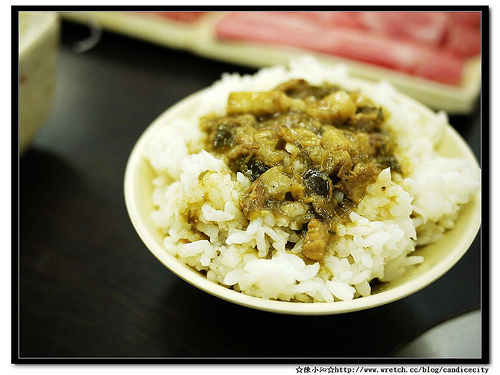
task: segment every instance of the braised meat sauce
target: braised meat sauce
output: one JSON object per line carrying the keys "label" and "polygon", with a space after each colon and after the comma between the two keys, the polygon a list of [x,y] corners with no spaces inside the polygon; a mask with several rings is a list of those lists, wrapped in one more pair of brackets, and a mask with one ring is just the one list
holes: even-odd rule
{"label": "braised meat sauce", "polygon": [[271,211],[275,216],[284,215],[292,221],[289,227],[303,234],[302,256],[312,261],[321,261],[326,253],[336,222],[345,222],[363,196],[368,184],[375,182],[381,170],[390,167],[392,171],[401,173],[401,166],[394,154],[395,143],[383,126],[388,113],[358,92],[348,92],[335,85],[325,84],[314,86],[301,79],[293,79],[267,92],[233,92],[229,95],[226,116],[207,115],[201,119],[201,128],[208,134],[206,147],[208,151],[222,158],[234,172],[242,172],[252,183],[241,202],[242,212],[249,220]]}

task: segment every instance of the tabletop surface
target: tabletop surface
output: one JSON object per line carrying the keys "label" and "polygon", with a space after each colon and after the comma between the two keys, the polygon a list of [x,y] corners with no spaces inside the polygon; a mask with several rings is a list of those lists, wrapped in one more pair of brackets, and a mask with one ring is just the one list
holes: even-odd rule
{"label": "tabletop surface", "polygon": [[[313,317],[284,315],[254,310],[233,304],[209,295],[186,283],[166,269],[146,248],[132,226],[125,207],[123,192],[124,172],[128,157],[136,141],[148,125],[167,108],[186,96],[209,85],[224,72],[254,73],[252,69],[198,57],[186,52],[162,47],[106,32],[95,47],[84,53],[75,52],[75,44],[88,37],[88,27],[63,22],[58,69],[57,95],[51,116],[19,163],[19,222],[18,349],[12,356],[23,359],[147,358],[153,360],[211,360],[229,358],[248,360],[272,358],[287,361],[322,359],[389,358],[399,347],[427,329],[457,314],[482,307],[481,247],[479,235],[466,254],[448,273],[431,285],[408,297],[384,306],[349,314]],[[477,107],[471,115],[450,117],[450,121],[480,159],[481,112]]]}

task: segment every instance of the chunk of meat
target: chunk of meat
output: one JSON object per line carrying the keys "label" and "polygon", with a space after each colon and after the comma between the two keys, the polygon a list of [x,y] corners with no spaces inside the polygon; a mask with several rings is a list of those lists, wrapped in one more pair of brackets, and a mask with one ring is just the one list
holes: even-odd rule
{"label": "chunk of meat", "polygon": [[261,180],[257,178],[251,185],[247,193],[241,203],[241,208],[243,213],[247,218],[251,219],[254,212],[257,212],[263,209],[265,204],[265,187]]}
{"label": "chunk of meat", "polygon": [[[265,127],[268,126],[284,126],[289,129],[303,128],[315,134],[319,133],[323,124],[317,119],[312,118],[305,113],[299,112],[289,113],[284,114],[280,114],[271,118],[262,121],[261,126]],[[286,139],[288,143],[291,140]]]}
{"label": "chunk of meat", "polygon": [[228,115],[251,113],[256,116],[263,116],[286,112],[290,110],[304,109],[303,101],[295,100],[282,93],[281,91],[274,91],[258,92],[233,92],[229,94],[227,106],[227,111]]}
{"label": "chunk of meat", "polygon": [[377,167],[370,163],[368,164],[359,163],[355,166],[353,170],[347,173],[342,177],[340,181],[342,186],[342,191],[352,202],[358,203],[364,194],[366,190],[366,186],[371,183],[375,182],[380,171]]}
{"label": "chunk of meat", "polygon": [[285,200],[288,193],[293,197],[298,197],[303,196],[303,188],[292,179],[282,172],[281,168],[276,166],[263,171],[259,177],[252,183],[241,204],[243,213],[249,218],[253,211],[266,210],[273,210],[273,207],[279,207]]}
{"label": "chunk of meat", "polygon": [[356,106],[349,95],[344,90],[340,90],[328,95],[307,107],[306,111],[311,117],[316,118],[325,123],[340,124],[352,116],[353,116],[356,110]]}
{"label": "chunk of meat", "polygon": [[335,151],[336,150],[343,150],[347,151],[353,148],[353,143],[345,134],[345,133],[340,130],[333,127],[328,127],[324,132],[322,136],[321,141],[322,146],[329,150]]}
{"label": "chunk of meat", "polygon": [[329,225],[317,219],[311,219],[308,224],[307,231],[304,239],[304,243],[302,249],[302,255],[308,258],[315,261],[321,261],[324,257],[326,253],[330,236],[329,231]]}
{"label": "chunk of meat", "polygon": [[281,171],[279,167],[273,167],[261,175],[260,179],[266,188],[266,199],[270,199],[274,200],[283,201],[287,193],[291,193],[294,182],[294,180],[287,176]]}

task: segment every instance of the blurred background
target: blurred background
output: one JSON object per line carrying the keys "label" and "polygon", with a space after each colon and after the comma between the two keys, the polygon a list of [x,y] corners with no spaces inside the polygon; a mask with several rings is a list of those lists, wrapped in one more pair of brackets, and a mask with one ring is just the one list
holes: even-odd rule
{"label": "blurred background", "polygon": [[[347,64],[354,75],[371,80],[385,80],[436,110],[448,111],[451,125],[462,135],[481,163],[481,16],[480,12],[166,12],[48,12],[19,14],[19,164],[18,345],[13,357],[27,360],[109,358],[191,359],[232,358],[282,358],[286,361],[315,358],[392,358],[401,354],[407,357],[455,357],[479,360],[487,355],[480,346],[487,333],[479,312],[487,306],[483,295],[480,234],[462,260],[436,283],[405,299],[378,308],[344,315],[313,317],[289,316],[250,310],[209,296],[174,276],[152,256],[137,235],[128,218],[123,197],[123,176],[128,156],[141,133],[161,113],[186,96],[210,85],[225,72],[253,73],[261,67],[287,62],[290,57],[306,53],[333,64]],[[456,316],[467,320],[467,340],[456,340],[446,328],[439,335],[444,340],[434,347],[412,340]]]}

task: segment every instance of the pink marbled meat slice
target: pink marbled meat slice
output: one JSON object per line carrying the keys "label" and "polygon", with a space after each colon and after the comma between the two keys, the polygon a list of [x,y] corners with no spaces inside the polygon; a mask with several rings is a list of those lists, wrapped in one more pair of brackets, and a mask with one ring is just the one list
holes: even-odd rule
{"label": "pink marbled meat slice", "polygon": [[299,13],[265,12],[235,12],[227,15],[216,25],[216,35],[221,40],[243,41],[273,45],[296,47],[302,49],[355,60],[407,73],[433,81],[451,85],[458,85],[461,81],[465,60],[445,49],[419,43],[414,43],[367,30],[359,25],[353,28],[336,26],[332,23],[327,28],[324,23],[316,22],[311,14],[306,16]]}

